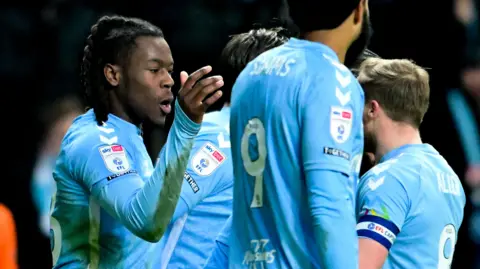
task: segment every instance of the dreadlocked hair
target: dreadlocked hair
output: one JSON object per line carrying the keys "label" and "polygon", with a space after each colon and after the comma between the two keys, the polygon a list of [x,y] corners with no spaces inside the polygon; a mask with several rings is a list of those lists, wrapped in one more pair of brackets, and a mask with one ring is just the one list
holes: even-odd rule
{"label": "dreadlocked hair", "polygon": [[143,36],[164,37],[163,33],[161,29],[146,21],[136,18],[131,18],[114,15],[115,16],[102,16],[91,28],[91,33],[87,38],[82,61],[80,78],[84,91],[86,100],[88,107],[93,108],[98,126],[101,125],[108,120],[108,115],[110,112],[110,104],[108,94],[112,87],[106,79],[103,70],[106,64],[115,64],[127,66],[131,52],[135,46],[135,42],[138,37]]}

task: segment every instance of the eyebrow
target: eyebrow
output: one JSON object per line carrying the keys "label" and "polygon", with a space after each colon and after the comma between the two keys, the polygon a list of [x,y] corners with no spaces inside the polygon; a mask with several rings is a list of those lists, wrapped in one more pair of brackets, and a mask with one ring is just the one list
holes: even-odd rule
{"label": "eyebrow", "polygon": [[173,61],[169,62],[166,62],[160,59],[156,58],[151,58],[153,59],[149,59],[148,62],[153,62],[157,63],[161,65],[171,66],[175,63]]}

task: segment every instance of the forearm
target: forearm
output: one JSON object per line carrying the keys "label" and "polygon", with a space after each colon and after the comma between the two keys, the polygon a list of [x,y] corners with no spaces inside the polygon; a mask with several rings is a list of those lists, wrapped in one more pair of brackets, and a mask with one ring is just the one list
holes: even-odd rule
{"label": "forearm", "polygon": [[154,242],[159,241],[172,217],[176,207],[181,189],[183,178],[187,165],[194,138],[200,127],[200,125],[194,123],[189,120],[177,104],[176,107],[176,117],[170,132],[166,143],[160,154],[154,171],[149,179],[143,184],[129,184],[129,181],[135,181],[131,175],[125,175],[131,179],[124,179],[116,183],[110,184],[101,189],[100,199],[104,201],[103,205],[110,212],[116,215],[127,228],[138,236],[148,241]]}
{"label": "forearm", "polygon": [[313,219],[314,233],[318,248],[320,252],[319,256],[322,260],[322,268],[358,268],[358,242],[355,229],[355,219],[353,207],[353,202],[348,197],[347,185],[349,180],[347,176],[335,171],[321,170],[307,172],[307,183],[309,187],[309,199],[311,214]]}

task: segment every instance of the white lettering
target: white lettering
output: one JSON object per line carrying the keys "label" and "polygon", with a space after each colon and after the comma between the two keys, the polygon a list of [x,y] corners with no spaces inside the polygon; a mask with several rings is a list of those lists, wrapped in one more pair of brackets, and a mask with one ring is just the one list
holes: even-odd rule
{"label": "white lettering", "polygon": [[284,57],[286,56],[279,56],[271,58],[264,59],[264,57],[256,59],[253,64],[254,68],[250,73],[250,75],[257,75],[264,74],[268,75],[285,76],[290,72],[292,66],[295,62],[295,59]]}
{"label": "white lettering", "polygon": [[266,247],[269,242],[269,239],[261,239],[259,240],[251,240],[251,249],[246,251],[244,255],[244,259],[242,263],[248,266],[248,268],[257,268],[257,262],[261,268],[265,268],[265,263],[269,264],[274,263],[276,250],[275,249],[267,251]]}
{"label": "white lettering", "polygon": [[437,180],[439,191],[440,191],[447,194],[451,194],[456,196],[460,196],[460,183],[458,179],[455,175],[443,173],[437,173]]}

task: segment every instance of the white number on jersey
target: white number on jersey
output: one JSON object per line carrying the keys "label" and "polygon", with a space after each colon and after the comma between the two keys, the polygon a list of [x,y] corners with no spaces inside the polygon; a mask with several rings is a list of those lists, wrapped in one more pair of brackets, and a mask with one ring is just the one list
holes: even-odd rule
{"label": "white number on jersey", "polygon": [[[244,133],[242,137],[241,144],[241,154],[244,166],[246,171],[250,176],[255,177],[254,192],[253,199],[251,203],[251,208],[257,208],[263,206],[263,174],[265,166],[265,162],[267,154],[265,138],[265,129],[261,120],[257,118],[252,118],[248,123],[245,128]],[[257,141],[258,159],[252,162],[249,152],[249,139],[251,135],[255,135]]]}
{"label": "white number on jersey", "polygon": [[453,224],[447,224],[443,229],[440,235],[439,245],[438,250],[438,269],[450,269],[453,258],[454,251],[456,242],[456,230]]}

